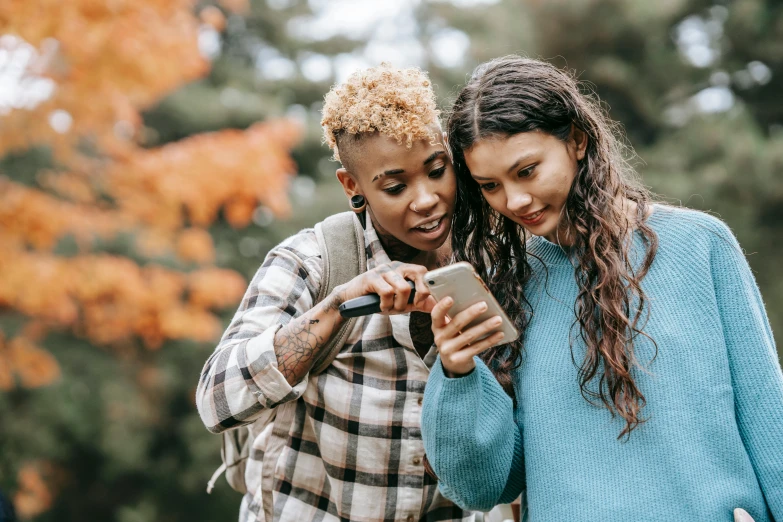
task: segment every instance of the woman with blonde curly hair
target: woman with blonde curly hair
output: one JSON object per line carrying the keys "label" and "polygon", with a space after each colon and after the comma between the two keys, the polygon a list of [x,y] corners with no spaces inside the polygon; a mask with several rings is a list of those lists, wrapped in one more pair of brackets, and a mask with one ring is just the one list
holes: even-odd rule
{"label": "woman with blonde curly hair", "polygon": [[510,56],[481,65],[457,97],[447,130],[459,186],[451,241],[456,258],[474,265],[522,333],[517,341],[495,347],[503,333],[485,337],[499,318],[466,328],[482,311],[480,304],[448,319],[450,299],[441,300],[431,313],[439,357],[426,387],[422,427],[427,454],[447,496],[466,508],[485,509],[525,492],[529,521],[727,521],[752,515],[756,521],[783,520],[783,377],[761,295],[738,243],[724,222],[707,214],[656,203],[635,175],[616,127],[591,95],[569,74],[545,62]]}
{"label": "woman with blonde curly hair", "polygon": [[[423,274],[450,256],[449,240],[457,182],[443,140],[432,86],[423,71],[383,65],[356,73],[326,94],[322,122],[325,139],[343,165],[336,173],[357,219],[344,232],[351,235],[359,224],[367,271],[338,286],[320,302],[316,301],[324,278],[321,250],[314,229],[303,230],[271,250],[253,279],[235,317],[205,367],[197,391],[198,408],[204,424],[214,433],[252,424],[272,409],[295,403],[293,422],[283,435],[281,447],[273,445],[268,429],[250,430],[254,438],[245,475],[247,490],[241,508],[241,520],[361,520],[454,521],[473,520],[473,516],[439,495],[436,481],[424,471],[426,462],[420,431],[420,415],[424,386],[435,356],[429,314],[434,302],[422,280]],[[309,374],[317,357],[344,324],[337,307],[348,300],[372,293],[379,294],[381,313],[359,318],[333,362],[318,376]],[[415,282],[415,299],[409,304],[410,287],[406,280]],[[270,480],[262,480],[266,465]]]}

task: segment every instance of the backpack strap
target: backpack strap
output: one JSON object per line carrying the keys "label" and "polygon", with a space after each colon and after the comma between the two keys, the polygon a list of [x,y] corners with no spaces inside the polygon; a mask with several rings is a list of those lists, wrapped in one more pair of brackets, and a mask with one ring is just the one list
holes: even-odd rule
{"label": "backpack strap", "polygon": [[[366,260],[364,230],[353,212],[345,212],[328,217],[322,222],[315,225],[315,232],[322,258],[322,280],[316,303],[320,302],[333,292],[336,287],[349,281],[366,270]],[[272,433],[262,466],[262,497],[266,520],[272,520],[273,511],[272,498],[276,460],[286,441],[295,413],[295,402],[280,404],[263,417],[256,420],[253,425],[273,423]],[[242,427],[222,433],[223,446],[221,453],[223,464],[213,475],[208,484],[207,493],[211,492],[217,478],[225,471],[227,480],[233,489],[241,493],[248,492],[244,475],[252,441],[249,426]],[[351,318],[345,322],[316,356],[310,375],[319,375],[331,364],[341,349],[358,318]]]}
{"label": "backpack strap", "polygon": [[[315,231],[322,257],[322,277],[317,302],[321,301],[331,294],[336,287],[347,282],[367,270],[364,231],[354,213],[349,211],[327,217],[324,221],[315,225]],[[345,321],[329,342],[316,356],[310,375],[319,375],[330,365],[341,349],[358,318],[352,318]]]}
{"label": "backpack strap", "polygon": [[[346,283],[358,275],[366,271],[366,260],[364,232],[353,212],[345,212],[328,217],[322,222],[315,225],[315,231],[322,257],[322,277],[317,302],[321,302],[339,285]],[[268,446],[263,458],[261,487],[262,493],[262,503],[266,521],[273,521],[274,509],[274,473],[279,456],[288,440],[290,428],[296,417],[296,402],[287,402],[276,407],[277,412]],[[358,318],[352,318],[345,321],[331,339],[316,356],[309,374],[311,376],[320,374],[331,364],[344,345],[347,338]]]}

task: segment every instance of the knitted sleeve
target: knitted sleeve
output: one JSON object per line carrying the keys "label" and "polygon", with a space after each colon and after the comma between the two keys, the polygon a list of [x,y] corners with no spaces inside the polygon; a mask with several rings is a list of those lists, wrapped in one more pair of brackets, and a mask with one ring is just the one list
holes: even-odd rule
{"label": "knitted sleeve", "polygon": [[714,219],[711,227],[715,233],[712,240],[711,267],[716,296],[728,352],[737,419],[741,436],[774,520],[783,520],[783,377],[771,329],[760,293],[749,266],[736,239],[726,225]]}
{"label": "knitted sleeve", "polygon": [[452,379],[445,376],[439,359],[433,367],[425,389],[422,419],[422,434],[426,454],[439,480],[442,493],[463,508],[487,511],[497,504],[510,502],[521,494],[524,484],[524,469],[521,433],[514,419],[512,402],[485,364],[476,357],[476,369],[469,375]]}

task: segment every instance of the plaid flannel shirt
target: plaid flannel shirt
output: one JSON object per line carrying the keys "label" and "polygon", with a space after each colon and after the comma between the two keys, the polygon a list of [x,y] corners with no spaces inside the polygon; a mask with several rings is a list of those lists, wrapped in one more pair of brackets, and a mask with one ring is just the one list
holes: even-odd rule
{"label": "plaid flannel shirt", "polygon": [[[278,369],[272,341],[278,329],[314,306],[322,275],[321,256],[313,228],[306,229],[284,241],[269,253],[253,279],[231,323],[203,370],[197,389],[197,405],[203,421],[210,431],[217,433],[236,426],[250,424],[284,401],[296,401],[296,414],[285,446],[276,461],[273,499],[275,521],[473,521],[474,515],[460,509],[440,494],[436,482],[424,472],[420,420],[424,387],[437,354],[434,345],[423,359],[417,354],[410,336],[408,315],[386,316],[377,314],[359,319],[333,364],[319,376],[308,376],[292,388]],[[262,461],[271,431],[251,427],[253,444],[246,472],[247,493],[242,500],[240,521],[264,521],[261,491]],[[368,270],[390,261],[368,219],[365,237]]]}

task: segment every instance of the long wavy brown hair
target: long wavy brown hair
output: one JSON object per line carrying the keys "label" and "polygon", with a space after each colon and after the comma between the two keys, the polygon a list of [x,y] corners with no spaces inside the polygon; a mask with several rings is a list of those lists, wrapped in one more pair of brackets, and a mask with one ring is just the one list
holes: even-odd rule
{"label": "long wavy brown hair", "polygon": [[[488,350],[481,355],[507,393],[516,401],[511,374],[522,362],[525,335],[533,310],[523,291],[532,273],[526,250],[526,232],[520,225],[494,211],[483,197],[478,183],[472,178],[465,161],[465,152],[482,139],[512,136],[521,132],[542,131],[568,143],[574,126],[584,132],[588,139],[585,157],[580,162],[561,217],[561,227],[572,241],[571,256],[579,291],[574,307],[575,317],[572,334],[578,324],[579,335],[586,346],[586,355],[580,366],[575,360],[582,395],[593,404],[601,404],[626,421],[618,438],[627,437],[644,419],[641,413],[646,401],[633,376],[639,365],[634,354],[635,339],[642,335],[649,304],[640,284],[653,261],[658,245],[656,233],[645,222],[653,197],[639,181],[630,160],[634,156],[618,125],[610,119],[594,94],[571,75],[546,62],[509,55],[480,65],[458,96],[448,121],[448,141],[459,183],[452,229],[452,245],[457,259],[472,263],[522,333],[517,341]],[[630,251],[633,233],[640,234],[645,254],[635,267]],[[635,216],[629,216],[627,201],[637,204]],[[570,340],[573,360],[574,335]]]}

